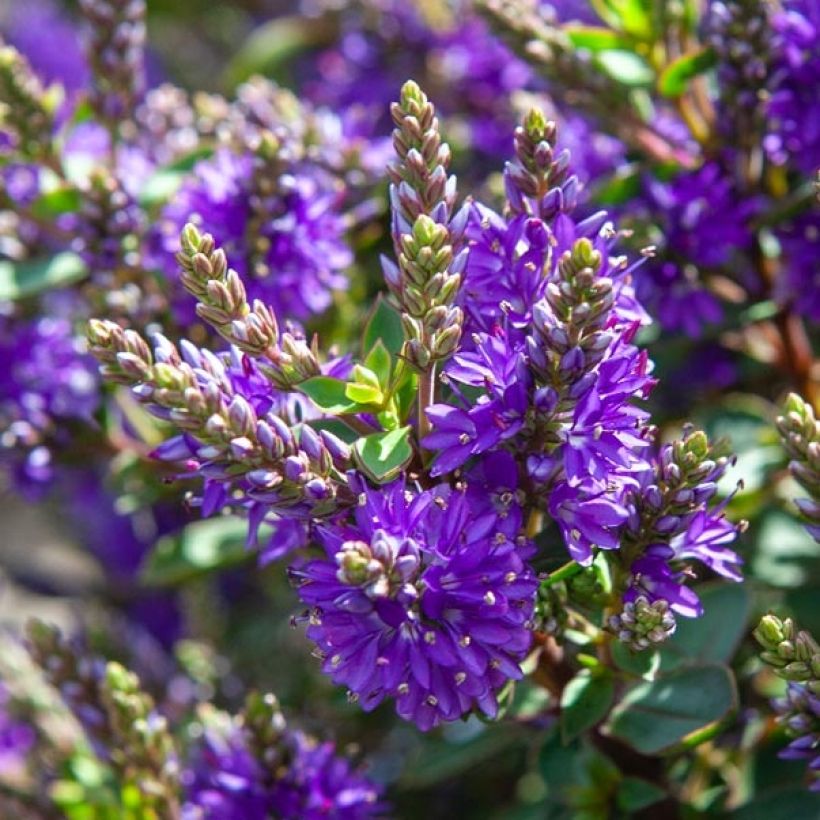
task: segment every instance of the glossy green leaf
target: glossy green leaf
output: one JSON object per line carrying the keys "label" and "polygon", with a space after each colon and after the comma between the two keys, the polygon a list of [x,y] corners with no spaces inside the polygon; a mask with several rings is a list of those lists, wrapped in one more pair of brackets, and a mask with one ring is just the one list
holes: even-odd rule
{"label": "glossy green leaf", "polygon": [[22,262],[0,261],[0,301],[12,301],[35,295],[44,291],[66,286],[78,282],[87,276],[88,270],[80,256],[71,252],[62,252],[50,258],[29,260]]}
{"label": "glossy green leaf", "polygon": [[751,603],[749,591],[744,585],[722,582],[716,582],[699,587],[697,591],[704,608],[703,616],[696,619],[678,619],[676,633],[660,648],[661,670],[665,672],[686,665],[729,661],[746,632]]}
{"label": "glossy green leaf", "polygon": [[619,50],[608,50],[599,52],[596,57],[598,63],[604,71],[621,84],[628,86],[647,86],[654,80],[654,73],[648,63],[638,55],[630,51],[617,49]]}
{"label": "glossy green leaf", "polygon": [[665,97],[676,97],[684,94],[691,79],[707,71],[715,65],[717,60],[716,54],[712,48],[702,48],[696,51],[682,55],[667,66],[661,74],[658,80],[658,89]]}
{"label": "glossy green leaf", "polygon": [[610,708],[614,697],[614,682],[611,674],[594,674],[587,670],[582,670],[564,688],[561,698],[561,727],[563,742],[567,743],[604,719]]}
{"label": "glossy green leaf", "polygon": [[666,797],[666,792],[659,786],[637,777],[626,777],[621,781],[616,794],[616,801],[619,809],[625,812],[630,813],[639,811],[658,802]]}
{"label": "glossy green leaf", "polygon": [[358,408],[356,402],[350,399],[346,394],[347,383],[341,380],[327,376],[317,376],[302,382],[299,386],[299,390],[309,397],[319,409],[326,413],[333,415],[355,412]]}
{"label": "glossy green leaf", "polygon": [[354,444],[354,456],[359,467],[373,480],[378,483],[382,483],[392,480],[408,465],[413,456],[413,452],[409,438],[411,428],[407,426],[389,432],[377,433],[361,438]]}
{"label": "glossy green leaf", "polygon": [[416,406],[418,378],[417,374],[408,367],[405,367],[393,388],[393,397],[395,401],[400,420],[405,421]]}
{"label": "glossy green leaf", "polygon": [[236,565],[250,559],[252,553],[246,548],[247,522],[235,517],[219,517],[190,523],[178,536],[168,536],[160,539],[143,564],[141,575],[143,582],[150,585],[176,585],[204,573]]}
{"label": "glossy green leaf", "polygon": [[376,374],[380,386],[386,390],[390,382],[392,367],[391,355],[380,338],[369,351],[365,360],[365,366],[371,371]]}
{"label": "glossy green leaf", "polygon": [[385,399],[380,387],[369,384],[365,384],[358,382],[353,382],[345,384],[345,396],[350,400],[360,405],[370,405],[368,404],[380,405]]}
{"label": "glossy green leaf", "polygon": [[726,716],[736,706],[736,691],[733,677],[726,667],[718,665],[687,666],[673,673],[650,682],[642,682],[633,687],[615,708],[608,725],[609,733],[623,740],[644,754],[657,754],[678,744],[689,735]]}
{"label": "glossy green leaf", "polygon": [[377,341],[381,340],[388,352],[395,356],[400,351],[404,341],[404,334],[399,315],[388,303],[385,297],[380,294],[377,299],[365,326],[362,341],[362,349],[365,353],[371,350]]}

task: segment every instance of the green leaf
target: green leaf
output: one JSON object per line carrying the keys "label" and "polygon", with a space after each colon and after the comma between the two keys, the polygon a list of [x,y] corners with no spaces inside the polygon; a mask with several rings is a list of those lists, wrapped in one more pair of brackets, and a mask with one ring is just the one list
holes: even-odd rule
{"label": "green leaf", "polygon": [[638,55],[630,51],[617,49],[619,50],[607,50],[599,52],[596,57],[597,61],[601,68],[615,80],[626,86],[647,86],[654,80],[654,73],[648,63]]}
{"label": "green leaf", "polygon": [[0,301],[12,301],[35,295],[43,291],[59,288],[78,282],[87,276],[88,270],[81,257],[71,252],[62,252],[48,259],[35,259],[22,262],[0,261]]}
{"label": "green leaf", "polygon": [[609,733],[623,740],[644,754],[657,754],[678,744],[689,735],[722,718],[736,706],[736,691],[733,677],[726,667],[718,665],[689,666],[651,682],[639,683],[631,689],[613,711],[608,727]]}
{"label": "green leaf", "polygon": [[593,7],[602,19],[614,28],[627,33],[641,40],[651,40],[653,36],[653,28],[650,13],[652,4],[646,0],[591,0]]}
{"label": "green leaf", "polygon": [[79,209],[81,200],[80,193],[76,188],[63,186],[54,188],[44,193],[36,199],[32,205],[32,213],[39,218],[49,220],[62,214],[75,212]]}
{"label": "green leaf", "polygon": [[611,652],[614,664],[621,670],[631,675],[641,678],[652,679],[659,668],[660,662],[660,656],[657,651],[649,650],[638,652],[632,650],[620,641],[614,640],[611,646]]}
{"label": "green leaf", "polygon": [[358,434],[342,421],[330,418],[323,418],[319,419],[313,419],[303,423],[307,424],[316,431],[326,430],[348,444],[352,444],[359,438]]}
{"label": "green leaf", "polygon": [[346,393],[347,383],[339,379],[326,376],[315,376],[299,384],[299,390],[308,396],[321,411],[333,415],[338,415],[355,412],[359,409],[356,403],[349,398]]}
{"label": "green leaf", "polygon": [[286,16],[274,19],[256,27],[232,59],[226,71],[228,83],[234,85],[246,80],[254,74],[273,75],[302,51],[329,41],[333,34],[327,22],[320,19],[310,19],[294,16]]}
{"label": "green leaf", "polygon": [[729,820],[791,820],[815,818],[820,817],[820,795],[808,791],[805,786],[798,785],[769,789],[757,796],[749,803],[724,816]]}
{"label": "green leaf", "polygon": [[627,813],[637,812],[665,798],[666,794],[665,790],[654,784],[637,777],[626,777],[620,783],[616,796],[617,807]]}
{"label": "green leaf", "polygon": [[160,169],[147,179],[138,196],[138,201],[141,206],[147,208],[166,202],[177,192],[185,176],[184,172]]}
{"label": "green leaf", "polygon": [[384,398],[383,394],[380,388],[372,385],[355,382],[345,384],[345,396],[352,401],[360,405],[368,405],[372,404],[379,405],[383,402]]}
{"label": "green leaf", "polygon": [[377,376],[380,387],[386,391],[389,385],[392,367],[391,355],[385,346],[382,340],[378,339],[369,351],[365,360],[365,366]]}
{"label": "green leaf", "polygon": [[754,527],[750,528],[756,547],[751,563],[756,577],[766,580],[768,584],[778,587],[799,588],[810,583],[817,567],[817,545],[799,521],[795,518],[779,510],[770,509],[764,512]]}
{"label": "green leaf", "polygon": [[544,687],[534,683],[527,678],[516,683],[512,700],[506,712],[506,717],[514,717],[520,720],[531,719],[541,716],[548,710],[551,695]]}
{"label": "green leaf", "polygon": [[510,755],[514,749],[523,745],[523,737],[517,728],[498,724],[491,727],[471,725],[453,725],[453,731],[446,735],[434,734],[425,736],[410,749],[407,763],[402,769],[399,789],[416,790],[426,789],[443,782],[452,782],[461,775],[474,770],[491,759]]}
{"label": "green leaf", "polygon": [[627,165],[597,185],[594,189],[592,194],[596,202],[603,205],[618,205],[635,198],[640,193],[641,182],[639,169],[633,165]]}
{"label": "green leaf", "polygon": [[365,326],[362,341],[362,351],[366,352],[371,350],[377,341],[381,340],[388,352],[394,356],[399,353],[404,341],[404,334],[399,315],[387,302],[384,296],[380,293]]}
{"label": "green leaf", "polygon": [[586,762],[582,751],[584,747],[578,742],[573,743],[569,750],[561,741],[560,734],[556,729],[550,729],[538,754],[538,770],[546,783],[553,799],[565,800],[567,791],[576,789],[584,784],[586,777]]}
{"label": "green leaf", "polygon": [[147,557],[141,571],[141,580],[148,585],[176,585],[204,573],[239,564],[250,559],[253,553],[247,549],[245,542],[247,534],[247,522],[236,517],[219,517],[190,523],[178,536],[169,536],[161,538]]}
{"label": "green leaf", "polygon": [[733,453],[737,456],[736,467],[732,474],[724,477],[720,488],[728,495],[734,490],[737,477],[743,476],[744,486],[732,503],[736,503],[745,495],[761,488],[771,488],[773,472],[783,467],[783,453],[770,418],[771,408],[767,402],[754,395],[735,393],[723,397],[719,405],[702,414],[703,428],[713,440],[724,437],[729,439]]}
{"label": "green leaf", "polygon": [[566,744],[601,721],[609,711],[614,697],[614,682],[611,674],[594,674],[587,670],[582,670],[564,688],[561,698],[561,728],[563,742]]}
{"label": "green leaf", "polygon": [[718,663],[729,661],[746,632],[751,603],[750,595],[745,585],[716,582],[699,587],[697,591],[704,608],[703,616],[696,619],[679,619],[675,633],[660,649],[661,671],[671,671],[685,665],[713,662]]}
{"label": "green leaf", "polygon": [[690,80],[712,68],[717,62],[716,52],[710,48],[702,48],[696,51],[681,55],[665,68],[658,79],[658,89],[663,96],[670,97],[678,97],[685,93]]}
{"label": "green leaf", "polygon": [[209,147],[193,151],[170,164],[158,169],[147,179],[138,196],[139,205],[148,208],[165,203],[169,199],[175,194],[189,171],[201,160],[210,156],[214,152]]}
{"label": "green leaf", "polygon": [[562,28],[563,32],[567,35],[570,41],[575,47],[585,49],[592,52],[598,52],[604,50],[621,49],[628,48],[629,42],[617,32],[608,28],[592,26],[570,25]]}
{"label": "green leaf", "polygon": [[392,480],[412,460],[413,452],[409,439],[411,428],[407,426],[389,432],[373,434],[359,439],[354,446],[354,454],[359,467],[373,480],[378,483],[382,483]]}
{"label": "green leaf", "polygon": [[385,399],[379,378],[374,372],[367,367],[357,363],[353,369],[353,381],[346,384],[345,395],[351,400],[363,405],[374,405],[383,406]]}

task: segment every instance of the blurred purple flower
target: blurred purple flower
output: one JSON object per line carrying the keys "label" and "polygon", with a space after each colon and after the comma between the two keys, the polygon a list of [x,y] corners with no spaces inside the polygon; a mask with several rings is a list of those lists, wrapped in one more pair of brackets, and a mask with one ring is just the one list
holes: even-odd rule
{"label": "blurred purple flower", "polygon": [[[181,228],[190,220],[214,236],[218,245],[224,249],[234,268],[243,276],[249,299],[259,298],[273,307],[278,315],[306,321],[330,307],[333,291],[345,289],[348,283],[344,271],[352,262],[352,253],[345,241],[345,221],[340,210],[343,195],[334,179],[317,168],[295,168],[276,179],[274,192],[262,201],[252,188],[254,162],[251,156],[237,154],[221,148],[212,158],[200,162],[169,205],[164,209],[159,224],[157,263],[169,278],[175,279],[179,271],[175,260]],[[193,319],[192,300],[186,300],[180,308],[186,321]],[[259,210],[264,211],[264,219],[257,224]]]}

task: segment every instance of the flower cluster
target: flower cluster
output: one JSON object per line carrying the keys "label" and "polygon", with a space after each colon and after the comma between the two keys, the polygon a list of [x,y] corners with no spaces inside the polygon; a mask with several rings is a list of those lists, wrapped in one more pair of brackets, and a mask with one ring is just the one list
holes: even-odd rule
{"label": "flower cluster", "polygon": [[5,778],[13,780],[16,773],[25,768],[27,756],[34,747],[36,740],[36,733],[34,728],[21,721],[13,714],[11,698],[5,685],[0,681],[0,773]]}
{"label": "flower cluster", "polygon": [[[647,415],[630,403],[634,396],[646,395],[652,385],[646,356],[630,343],[644,316],[634,299],[626,260],[608,253],[616,235],[602,213],[575,224],[569,216],[578,182],[567,174],[568,153],[553,157],[554,126],[534,111],[516,133],[517,160],[507,166],[508,215],[505,219],[477,205],[469,235],[473,237],[463,287],[465,311],[476,331],[446,370],[447,382],[480,389],[475,402],[432,406],[428,412],[434,429],[424,444],[437,452],[431,473],[439,475],[460,467],[469,457],[502,448],[517,454],[530,484],[562,529],[571,556],[585,564],[592,560],[592,545],[617,548],[618,536],[609,528],[622,524],[626,517],[612,488],[623,483],[616,475],[632,465],[636,455],[646,444],[638,427]],[[488,304],[490,280],[494,289],[493,304]]]}
{"label": "flower cluster", "polygon": [[[343,29],[338,45],[320,52],[309,68],[311,75],[305,84],[305,94],[319,102],[347,111],[347,116],[367,127],[380,122],[398,84],[407,76],[425,77],[425,85],[449,101],[451,107],[444,106],[444,115],[453,118],[452,126],[474,151],[494,157],[505,152],[509,129],[514,121],[513,98],[531,81],[531,71],[488,32],[486,25],[463,3],[456,9],[445,7],[427,10],[389,0],[380,3],[360,2],[349,4],[341,20]],[[402,57],[396,60],[396,46],[401,43]]]}
{"label": "flower cluster", "polygon": [[82,0],[80,7],[90,24],[91,35],[88,42],[88,61],[95,80],[90,101],[102,121],[110,125],[121,121],[140,99],[144,89],[145,3],[141,0]]}
{"label": "flower cluster", "polygon": [[[49,749],[35,777],[53,802],[49,809],[60,808],[78,790],[85,809],[120,808],[129,790],[138,787],[138,798],[131,798],[147,816],[179,817],[191,820],[209,818],[292,818],[357,820],[384,815],[381,789],[337,753],[332,742],[322,742],[286,724],[274,695],[249,694],[240,712],[232,716],[207,702],[194,703],[194,713],[182,712],[175,719],[164,713],[169,704],[165,692],[157,703],[134,672],[93,652],[79,636],[66,640],[55,627],[37,621],[29,625],[28,650],[40,676],[53,686],[63,706],[81,726],[81,735]],[[0,775],[8,783],[15,765],[23,775],[28,768],[27,754],[42,750],[48,739],[35,731],[33,721],[48,722],[47,704],[34,698],[26,698],[27,719],[13,718],[5,712],[10,697],[3,686],[0,731],[3,740]],[[63,797],[56,779],[60,767],[81,756],[89,768],[101,767],[109,774],[84,795],[81,782]],[[120,793],[101,794],[100,783],[111,783]],[[23,776],[17,787],[23,795],[29,782]],[[90,754],[84,747],[86,741],[92,746]]]}
{"label": "flower cluster", "polygon": [[722,161],[712,161],[693,172],[681,174],[668,182],[648,178],[643,187],[645,215],[652,215],[659,229],[657,236],[649,235],[656,244],[655,258],[646,266],[638,284],[639,295],[652,313],[669,331],[682,331],[693,338],[703,334],[704,325],[719,323],[723,317],[723,308],[717,297],[705,287],[705,275],[724,267],[750,248],[753,238],[749,223],[758,208],[753,199],[740,197]]}
{"label": "flower cluster", "polygon": [[[618,235],[603,212],[578,220],[573,215],[579,184],[569,167],[569,153],[556,150],[556,125],[534,110],[515,132],[515,156],[505,169],[507,201],[503,215],[475,202],[456,211],[455,178],[448,175],[449,148],[441,139],[433,106],[415,83],[408,82],[393,109],[396,161],[389,167],[396,262],[383,261],[386,282],[399,316],[383,305],[370,322],[398,323],[403,342],[372,333],[362,363],[321,359],[319,347],[291,327],[281,329],[274,311],[259,299],[250,302],[242,279],[210,235],[189,224],[181,233],[180,282],[198,300],[197,314],[233,346],[222,355],[156,336],[153,353],[140,335],[109,321],[92,321],[88,338],[108,380],[127,385],[152,413],[180,428],[156,453],[204,479],[203,514],[226,505],[248,513],[252,540],[262,520],[275,525],[271,555],[313,542],[324,554],[296,558],[290,569],[323,670],[367,711],[392,698],[399,714],[425,730],[477,710],[494,718],[502,689],[522,676],[521,665],[531,646],[538,581],[531,566],[542,521],[548,513],[576,564],[587,568],[602,549],[614,573],[608,627],[637,650],[658,642],[674,630],[673,611],[693,618],[702,611],[680,567],[692,558],[735,580],[739,559],[728,547],[737,531],[712,504],[727,459],[699,433],[688,431],[683,441],[654,450],[648,413],[634,401],[647,396],[654,382],[648,356],[635,345],[635,334],[648,318],[635,298],[629,261],[613,252]],[[349,427],[350,445],[326,429],[331,422]]]}
{"label": "flower cluster", "polygon": [[683,439],[661,447],[656,457],[634,473],[637,487],[628,492],[626,506],[628,513],[621,549],[622,560],[629,569],[623,614],[610,616],[610,625],[625,642],[644,649],[646,641],[659,642],[675,630],[674,614],[696,618],[704,611],[696,593],[685,585],[686,573],[679,568],[691,560],[696,560],[717,574],[734,581],[741,581],[741,558],[728,546],[736,539],[739,527],[726,520],[722,505],[710,506],[729,461],[724,453],[725,441],[710,445],[703,432],[688,431]]}
{"label": "flower cluster", "polygon": [[68,444],[70,422],[90,422],[101,401],[99,379],[93,358],[87,354],[84,340],[74,334],[69,320],[55,316],[20,322],[10,318],[0,319],[0,350],[6,364],[0,377],[0,427],[3,431],[0,443],[3,459],[9,466],[11,478],[18,490],[29,496],[36,495],[49,486],[54,476],[53,448]]}
{"label": "flower cluster", "polygon": [[495,510],[467,490],[442,488],[416,494],[401,481],[373,490],[351,477],[351,486],[362,493],[351,524],[325,525],[317,533],[327,556],[291,570],[302,601],[309,605],[307,634],[320,648],[324,671],[349,688],[352,697],[368,711],[388,697],[395,697],[397,713],[425,730],[444,720],[455,720],[476,706],[491,718],[498,712],[497,693],[508,680],[522,677],[518,664],[529,647],[535,578],[524,560],[532,555],[532,545],[517,536],[521,510]]}
{"label": "flower cluster", "polygon": [[761,659],[780,677],[788,682],[785,696],[775,701],[774,706],[778,714],[778,721],[793,739],[779,755],[785,759],[803,759],[808,761],[808,775],[812,791],[820,791],[820,647],[810,633],[797,629],[792,619],[781,620],[770,614],[763,617],[754,633],[757,640],[763,648]]}
{"label": "flower cluster", "polygon": [[351,768],[349,761],[336,755],[331,742],[320,743],[301,732],[288,727],[273,696],[250,695],[242,714],[233,718],[213,710],[202,711],[204,733],[192,750],[190,761],[182,775],[186,798],[182,808],[182,817],[186,820],[201,818],[224,818],[228,820],[263,820],[270,817],[314,820],[330,817],[340,820],[356,820],[382,815],[384,808],[378,787]]}
{"label": "flower cluster", "polygon": [[764,141],[764,148],[777,164],[792,163],[805,174],[814,173],[820,164],[820,91],[820,47],[817,42],[820,31],[820,12],[811,0],[790,0],[770,18],[775,33],[771,41],[775,59],[772,72],[771,94],[767,107],[769,131]]}
{"label": "flower cluster", "polygon": [[[205,517],[228,504],[248,510],[252,524],[249,537],[252,542],[261,523],[275,511],[299,522],[329,514],[353,500],[340,478],[350,463],[350,447],[327,430],[317,432],[303,423],[295,434],[291,427],[299,416],[298,403],[272,389],[253,361],[237,349],[219,356],[184,342],[179,350],[161,335],[156,338],[153,354],[141,337],[110,322],[93,322],[89,330],[93,353],[105,363],[104,375],[134,386],[134,394],[156,417],[173,422],[184,432],[164,442],[156,451],[157,458],[179,464],[185,476],[200,474],[206,484],[200,501]],[[297,538],[298,530],[289,529],[289,538]]]}
{"label": "flower cluster", "polygon": [[789,466],[792,475],[808,494],[808,498],[799,499],[795,502],[800,512],[807,521],[807,529],[816,541],[820,541],[820,421],[816,420],[814,412],[810,404],[796,394],[790,394],[786,402],[783,416],[778,417],[777,426],[784,446],[791,460]]}
{"label": "flower cluster", "polygon": [[344,239],[348,224],[343,211],[346,190],[341,180],[310,157],[303,138],[284,130],[283,123],[270,122],[268,131],[253,139],[253,147],[239,151],[230,147],[219,147],[213,157],[196,164],[191,175],[161,214],[159,244],[162,250],[157,262],[169,276],[174,274],[174,254],[180,229],[191,220],[214,237],[246,280],[252,296],[263,299],[281,313],[303,321],[329,308],[333,291],[344,289],[348,285],[344,272],[352,263],[352,253]]}

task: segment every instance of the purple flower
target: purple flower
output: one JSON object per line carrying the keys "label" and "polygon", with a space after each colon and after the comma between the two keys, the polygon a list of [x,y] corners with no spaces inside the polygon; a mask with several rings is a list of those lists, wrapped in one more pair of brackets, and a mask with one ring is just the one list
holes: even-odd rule
{"label": "purple flower", "polygon": [[735,542],[738,529],[714,510],[708,511],[700,510],[689,523],[687,529],[671,539],[670,546],[674,551],[674,559],[679,560],[696,559],[719,575],[734,581],[742,581],[740,570],[742,559],[726,545]]}
{"label": "purple flower", "polygon": [[790,681],[785,696],[772,703],[779,715],[778,721],[794,739],[779,754],[780,758],[790,760],[807,760],[810,785],[811,791],[820,792],[820,698],[812,693],[807,686]]}
{"label": "purple flower", "polygon": [[723,308],[719,300],[704,287],[693,268],[681,267],[670,261],[661,261],[646,267],[646,271],[639,279],[639,292],[665,329],[670,332],[682,332],[692,339],[701,337],[705,325],[719,323],[723,318]]}
{"label": "purple flower", "polygon": [[647,597],[650,602],[665,601],[672,611],[683,616],[692,618],[702,616],[703,608],[696,593],[685,585],[685,576],[683,572],[673,570],[668,561],[676,556],[667,546],[661,544],[649,547],[631,566],[632,577],[630,586],[624,596],[624,601],[635,601],[641,596]]}
{"label": "purple flower", "polygon": [[362,17],[353,6],[341,18],[344,31],[336,46],[320,53],[304,73],[314,75],[305,85],[305,92],[312,100],[346,112],[346,119],[356,118],[373,134],[383,133],[390,125],[386,115],[396,90],[408,76],[424,77],[426,87],[435,91],[442,113],[461,125],[462,140],[478,152],[495,156],[503,154],[509,145],[515,114],[511,101],[513,94],[526,86],[532,75],[531,69],[512,55],[506,47],[488,31],[486,24],[476,16],[459,14],[459,19],[433,21],[414,7],[399,3],[381,3],[369,17]]}
{"label": "purple flower", "polygon": [[365,487],[351,474],[350,483],[361,492],[361,503],[351,520],[317,528],[327,556],[291,570],[302,600],[311,608],[307,633],[323,654],[323,670],[349,689],[357,701],[369,712],[386,698],[395,698],[397,713],[426,730],[443,721],[453,721],[476,707],[492,718],[497,712],[497,693],[507,680],[521,678],[520,663],[531,642],[529,627],[536,581],[525,560],[532,550],[527,543],[507,537],[496,510],[484,503],[473,509],[464,493],[444,487],[415,494],[400,480],[376,490]]}
{"label": "purple flower", "polygon": [[[164,337],[156,335],[155,356],[159,362],[172,361],[181,353],[182,365],[191,368],[201,390],[217,397],[224,406],[232,406],[237,414],[252,416],[260,421],[261,444],[272,452],[278,448],[291,454],[286,463],[291,478],[305,485],[305,494],[295,497],[282,492],[281,477],[249,463],[243,471],[236,471],[236,459],[244,457],[244,449],[251,444],[241,436],[233,439],[227,451],[207,439],[189,432],[180,433],[163,442],[153,453],[154,457],[178,465],[182,477],[201,476],[204,490],[190,503],[201,508],[203,517],[209,517],[224,507],[243,510],[249,518],[248,545],[254,545],[263,522],[272,525],[273,531],[268,542],[261,546],[262,561],[277,559],[307,542],[307,523],[312,515],[317,515],[327,495],[326,477],[310,473],[312,463],[324,460],[326,448],[336,446],[334,437],[324,432],[320,437],[311,430],[301,433],[298,443],[292,428],[298,422],[317,418],[317,411],[310,401],[298,393],[287,393],[275,389],[259,370],[255,361],[235,348],[220,355],[198,348],[186,341],[181,344],[179,354]],[[349,369],[348,359],[333,359],[324,365],[325,376],[345,377]],[[150,412],[161,418],[169,418],[171,410],[153,405]]]}
{"label": "purple flower", "polygon": [[349,761],[337,755],[332,742],[319,743],[300,732],[286,729],[270,748],[266,748],[263,762],[252,749],[246,731],[233,723],[227,726],[207,726],[181,777],[185,798],[182,813],[184,820],[266,820],[271,817],[293,820],[361,820],[382,815],[384,807],[378,787],[351,768]]}
{"label": "purple flower", "polygon": [[[272,306],[278,315],[307,319],[329,308],[333,291],[348,287],[344,271],[352,262],[352,253],[344,241],[345,221],[340,210],[344,193],[333,179],[323,171],[306,165],[293,167],[273,180],[273,192],[264,196],[254,190],[254,158],[220,148],[212,158],[200,162],[170,204],[164,209],[160,224],[158,264],[168,276],[174,277],[178,274],[175,258],[181,228],[190,220],[213,235],[244,280],[249,299],[259,298]],[[188,300],[181,309],[186,320],[191,322],[193,310]]]}
{"label": "purple flower", "polygon": [[776,297],[779,302],[815,323],[820,323],[820,269],[817,264],[817,257],[820,250],[820,216],[816,209],[810,210],[776,232],[783,251],[783,269],[776,283]]}
{"label": "purple flower", "polygon": [[552,491],[549,499],[550,513],[562,532],[568,550],[572,558],[582,565],[589,565],[593,557],[593,547],[605,549],[617,549],[620,545],[620,529],[627,519],[629,513],[619,499],[617,493],[613,494],[606,486],[591,479],[582,484],[558,483]]}
{"label": "purple flower", "polygon": [[820,163],[820,44],[820,10],[814,0],[787,0],[772,18],[773,35],[772,44],[775,60],[768,106],[769,132],[764,140],[764,146],[771,159],[778,164],[790,163],[806,174],[814,174]]}
{"label": "purple flower", "polygon": [[532,306],[542,297],[547,279],[541,274],[551,252],[549,231],[541,220],[522,215],[509,222],[488,208],[477,203],[471,210],[467,233],[470,248],[461,295],[466,315],[465,330],[491,332],[493,326],[502,323],[506,314],[514,326],[524,327],[531,318]]}
{"label": "purple flower", "polygon": [[31,0],[27,2],[10,4],[8,14],[0,18],[0,32],[7,41],[25,55],[35,71],[45,83],[60,82],[70,91],[77,91],[87,86],[90,76],[77,26],[58,5],[47,0]]}
{"label": "purple flower", "polygon": [[427,409],[427,416],[434,425],[434,432],[424,438],[424,447],[440,451],[430,472],[435,477],[459,467],[471,456],[484,452],[515,436],[524,423],[528,400],[528,376],[521,350],[517,351],[510,345],[505,333],[498,327],[494,334],[474,334],[475,349],[455,356],[447,371],[447,377],[463,384],[485,388],[486,392],[468,411],[448,404],[433,405]]}
{"label": "purple flower", "polygon": [[719,575],[733,581],[741,581],[742,559],[728,546],[736,540],[740,528],[724,518],[725,501],[715,507],[710,505],[717,491],[717,483],[726,470],[728,459],[716,455],[703,434],[690,432],[682,440],[663,446],[655,457],[644,462],[642,468],[632,472],[637,485],[628,491],[625,503],[630,513],[624,536],[633,551],[639,546],[639,557],[629,566],[630,582],[623,600],[632,602],[643,596],[651,603],[664,600],[673,611],[685,617],[698,617],[703,613],[697,594],[686,587],[687,574],[683,569],[687,562],[695,560]]}
{"label": "purple flower", "polygon": [[639,278],[639,293],[642,299],[669,330],[682,330],[693,338],[701,335],[703,324],[719,322],[722,318],[722,308],[718,300],[706,290],[700,277],[700,271],[726,265],[737,254],[750,246],[753,236],[749,224],[760,205],[755,199],[741,196],[735,189],[732,178],[719,161],[709,161],[695,171],[682,173],[667,183],[653,178],[646,180],[643,195],[647,219],[656,220],[663,237],[663,244],[658,253],[658,259],[646,265]]}
{"label": "purple flower", "polygon": [[[469,18],[449,30],[441,32],[435,40],[427,58],[434,72],[450,92],[450,106],[455,119],[466,119],[471,147],[488,156],[501,156],[508,150],[511,143],[510,134],[515,124],[515,114],[510,102],[512,95],[529,84],[532,73],[531,68],[511,54],[507,48],[489,32],[484,22],[475,18]],[[445,114],[449,113],[447,104],[442,104]]]}
{"label": "purple flower", "polygon": [[353,771],[348,760],[337,755],[333,744],[329,742],[320,743],[299,731],[290,731],[285,738],[285,755],[289,762],[287,773],[276,782],[273,792],[277,815],[286,818],[313,820],[336,818],[340,820],[357,820],[381,815],[384,807],[380,800],[380,790],[370,781]]}
{"label": "purple flower", "polygon": [[17,488],[26,495],[38,495],[53,478],[52,449],[69,445],[68,430],[64,423],[71,421],[90,422],[100,402],[100,384],[95,361],[85,350],[85,342],[74,335],[70,321],[59,317],[46,317],[30,321],[17,321],[10,318],[0,319],[0,354],[6,364],[0,371],[0,427],[4,432],[0,445],[11,465]]}
{"label": "purple flower", "polygon": [[27,755],[33,750],[37,737],[35,729],[29,724],[16,720],[9,711],[9,694],[5,685],[0,680],[0,778],[12,780],[25,769]]}

